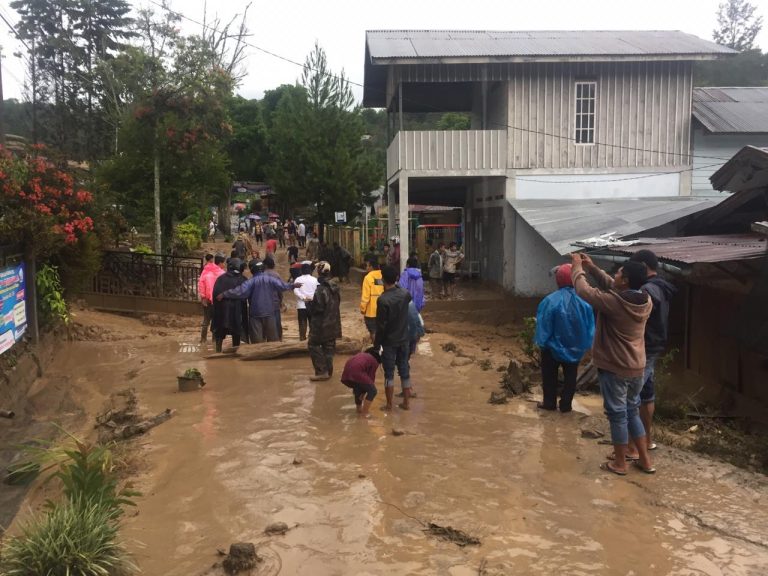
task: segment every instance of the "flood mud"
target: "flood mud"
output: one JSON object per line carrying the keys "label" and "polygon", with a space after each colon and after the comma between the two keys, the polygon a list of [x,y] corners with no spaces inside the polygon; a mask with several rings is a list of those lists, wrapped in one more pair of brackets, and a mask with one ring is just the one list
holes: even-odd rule
{"label": "flood mud", "polygon": [[[509,397],[507,404],[487,404],[511,358],[519,355],[519,345],[508,335],[515,316],[487,311],[438,310],[431,316],[428,305],[424,315],[431,332],[423,339],[412,362],[412,378],[418,393],[409,411],[381,412],[383,393],[374,402],[371,419],[358,418],[350,392],[336,377],[321,383],[310,382],[311,364],[305,356],[243,363],[235,358],[207,360],[208,346],[199,346],[196,318],[168,330],[171,336],[160,336],[139,320],[83,312],[78,323],[108,323],[115,339],[64,344],[51,374],[76,374],[78,390],[92,390],[104,397],[124,387],[129,372],[143,413],[155,414],[171,406],[176,417],[134,441],[142,464],[132,482],[143,495],[126,519],[123,536],[145,575],[182,576],[216,573],[217,549],[226,550],[232,542],[253,542],[261,559],[255,574],[367,575],[586,574],[753,576],[768,574],[768,483],[763,476],[664,446],[654,454],[657,475],[630,474],[622,479],[598,469],[610,449],[582,430],[597,430],[602,417],[599,398],[577,395],[574,413],[541,413],[524,397]],[[355,286],[343,287],[344,335],[364,337]],[[208,385],[197,392],[178,393],[175,378],[189,368],[199,369]],[[477,545],[461,546],[424,532],[425,525],[458,530]],[[283,314],[287,338],[298,338],[293,310]],[[450,342],[474,362],[455,367]],[[264,528],[277,522],[291,528],[283,534],[265,535]],[[348,356],[336,357],[337,375]],[[492,370],[479,367],[487,359]],[[394,428],[408,433],[394,437]]]}

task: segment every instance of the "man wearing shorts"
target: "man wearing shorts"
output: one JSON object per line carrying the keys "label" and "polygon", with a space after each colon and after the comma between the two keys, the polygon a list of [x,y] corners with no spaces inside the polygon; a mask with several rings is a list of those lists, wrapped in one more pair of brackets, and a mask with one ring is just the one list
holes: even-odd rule
{"label": "man wearing shorts", "polygon": [[444,290],[447,297],[454,297],[455,280],[457,268],[464,259],[464,255],[456,249],[457,247],[456,242],[451,242],[448,248],[443,255],[443,276]]}
{"label": "man wearing shorts", "polygon": [[376,325],[377,303],[379,297],[384,291],[384,286],[382,278],[382,274],[375,256],[366,261],[366,274],[363,280],[360,307],[361,312],[372,343],[375,339]]}

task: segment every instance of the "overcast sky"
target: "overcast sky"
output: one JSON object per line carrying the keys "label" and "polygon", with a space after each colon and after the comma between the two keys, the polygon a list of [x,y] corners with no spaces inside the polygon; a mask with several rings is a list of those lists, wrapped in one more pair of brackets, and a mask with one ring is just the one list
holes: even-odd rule
{"label": "overcast sky", "polygon": [[[252,35],[248,42],[301,63],[317,39],[326,51],[333,71],[344,68],[351,80],[362,83],[365,29],[411,29],[576,30],[627,29],[680,30],[711,40],[719,0],[645,0],[640,2],[623,0],[472,0],[389,0],[385,2],[368,0],[290,0],[272,1],[254,0],[248,15],[248,27]],[[248,74],[237,91],[245,97],[260,97],[264,91],[285,83],[294,83],[300,74],[299,67],[249,47],[246,65]],[[6,98],[21,98],[25,72],[21,63],[12,53],[22,49],[3,22],[2,31],[4,94]],[[212,0],[207,3],[209,16],[217,14],[225,20],[242,11],[247,0]],[[172,7],[191,19],[201,21],[204,13],[205,0],[171,0]],[[0,12],[15,25],[18,19],[8,0],[0,0]],[[752,0],[759,13],[768,19],[768,0]],[[756,41],[764,50],[768,49],[768,24]],[[183,27],[190,33],[200,29],[188,20]],[[134,2],[134,6],[153,6],[146,0]],[[355,88],[356,97],[361,98],[361,89]]]}

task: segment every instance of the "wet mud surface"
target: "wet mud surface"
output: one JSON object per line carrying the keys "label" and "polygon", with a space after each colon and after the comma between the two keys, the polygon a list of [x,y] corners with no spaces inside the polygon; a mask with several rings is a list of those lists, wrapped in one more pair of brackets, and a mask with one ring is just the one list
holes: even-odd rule
{"label": "wet mud surface", "polygon": [[[379,393],[369,420],[357,418],[351,393],[337,378],[313,384],[308,356],[256,362],[202,358],[196,319],[174,324],[163,337],[139,320],[82,311],[79,323],[110,325],[111,340],[66,343],[49,377],[73,373],[78,387],[104,396],[127,385],[136,388],[142,411],[153,414],[172,407],[177,416],[135,441],[141,464],[134,481],[141,493],[137,512],[130,511],[122,533],[145,575],[185,576],[209,573],[218,553],[234,542],[254,542],[265,561],[255,574],[368,575],[585,574],[763,575],[768,573],[768,483],[764,477],[665,446],[655,453],[656,476],[633,471],[623,479],[598,470],[610,448],[580,434],[602,420],[598,397],[578,397],[573,414],[537,413],[534,403],[517,397],[502,405],[488,405],[488,394],[499,389],[497,368],[518,352],[505,315],[481,305],[477,311],[465,310],[425,312],[428,333],[412,362],[412,378],[418,393],[410,411],[381,412],[383,376],[378,374]],[[345,336],[363,335],[355,286],[343,288]],[[482,543],[463,547],[424,532],[429,523],[462,531]],[[176,376],[192,366],[200,369],[207,384],[202,390],[185,394],[176,392]],[[453,354],[442,348],[452,341],[475,362],[452,367]],[[296,338],[295,311],[283,313],[288,338]],[[264,529],[277,521],[291,528],[283,535],[266,535]],[[480,369],[481,360],[491,361],[492,369]],[[346,357],[336,357],[337,375]]]}

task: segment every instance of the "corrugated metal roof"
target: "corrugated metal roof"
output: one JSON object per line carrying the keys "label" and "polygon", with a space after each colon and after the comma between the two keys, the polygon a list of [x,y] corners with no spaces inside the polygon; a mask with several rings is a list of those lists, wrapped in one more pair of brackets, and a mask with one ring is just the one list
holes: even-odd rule
{"label": "corrugated metal roof", "polygon": [[617,237],[623,237],[638,234],[717,205],[723,198],[682,197],[677,198],[614,199],[594,200],[512,200],[511,204],[520,215],[529,224],[550,244],[561,254],[566,254],[575,250],[574,243],[584,239],[609,233]]}
{"label": "corrugated metal roof", "polygon": [[732,235],[710,235],[686,237],[658,238],[640,238],[634,245],[599,249],[603,253],[617,253],[629,255],[643,249],[648,249],[654,252],[660,260],[676,264],[719,263],[760,258],[766,256],[767,238],[759,234],[736,234]]}
{"label": "corrugated metal roof", "polygon": [[693,116],[711,132],[718,133],[768,133],[768,87],[724,87],[720,88],[693,88]]}
{"label": "corrugated metal roof", "polygon": [[649,57],[691,55],[696,57],[735,54],[731,49],[680,31],[491,31],[447,30],[373,30],[366,33],[369,54],[372,59],[412,59],[504,57],[609,56],[626,56]]}

